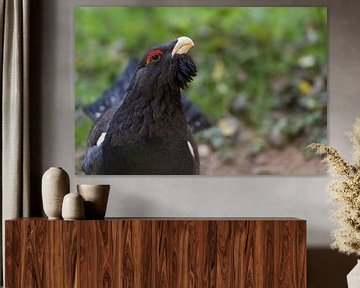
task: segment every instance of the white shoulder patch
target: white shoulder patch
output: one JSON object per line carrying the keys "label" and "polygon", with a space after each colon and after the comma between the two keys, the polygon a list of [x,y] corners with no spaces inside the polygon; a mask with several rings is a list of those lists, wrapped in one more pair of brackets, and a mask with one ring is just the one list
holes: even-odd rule
{"label": "white shoulder patch", "polygon": [[98,139],[96,143],[97,146],[100,146],[103,142],[105,138],[106,134],[106,132],[103,132]]}
{"label": "white shoulder patch", "polygon": [[193,157],[194,159],[195,157],[194,150],[190,142],[188,141],[187,140],[187,144],[190,151]]}

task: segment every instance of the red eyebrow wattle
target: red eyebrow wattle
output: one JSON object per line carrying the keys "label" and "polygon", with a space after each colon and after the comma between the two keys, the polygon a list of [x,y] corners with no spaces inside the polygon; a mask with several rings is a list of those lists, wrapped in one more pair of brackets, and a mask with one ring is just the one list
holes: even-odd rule
{"label": "red eyebrow wattle", "polygon": [[151,51],[147,54],[146,60],[146,64],[148,64],[150,61],[152,56],[157,55],[162,55],[165,53],[159,49],[156,49]]}

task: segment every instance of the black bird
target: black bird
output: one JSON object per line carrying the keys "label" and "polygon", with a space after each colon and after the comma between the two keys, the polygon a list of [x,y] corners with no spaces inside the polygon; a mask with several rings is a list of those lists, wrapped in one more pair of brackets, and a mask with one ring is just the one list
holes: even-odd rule
{"label": "black bird", "polygon": [[128,88],[124,99],[110,108],[104,107],[104,112],[94,125],[93,130],[88,140],[88,147],[83,164],[84,169],[87,174],[111,174],[115,175],[132,174],[136,175],[145,174],[199,174],[199,161],[196,144],[193,139],[191,130],[186,121],[186,117],[183,110],[187,103],[181,97],[180,88],[185,88],[196,74],[196,67],[191,57],[185,53],[194,45],[189,37],[181,37],[173,41],[153,48],[142,58]]}
{"label": "black bird", "polygon": [[[131,82],[131,80],[137,69],[139,62],[137,59],[132,57],[128,62],[124,71],[117,79],[113,86],[104,91],[104,92],[96,101],[85,107],[83,110],[86,115],[93,120],[96,121],[109,109],[114,107],[119,108],[123,101],[127,90]],[[187,122],[191,128],[193,133],[209,128],[212,124],[208,118],[194,103],[189,100],[183,90],[181,92],[181,101]],[[112,119],[108,116],[106,120],[109,121]],[[105,118],[101,120],[105,121]]]}

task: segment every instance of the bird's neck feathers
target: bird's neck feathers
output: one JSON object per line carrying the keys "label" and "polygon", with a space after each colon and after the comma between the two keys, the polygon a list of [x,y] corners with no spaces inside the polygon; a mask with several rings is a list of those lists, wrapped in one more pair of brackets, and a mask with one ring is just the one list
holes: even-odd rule
{"label": "bird's neck feathers", "polygon": [[133,84],[128,91],[121,109],[123,115],[127,115],[128,119],[122,119],[123,127],[131,133],[144,137],[156,138],[157,137],[175,137],[187,132],[187,124],[184,113],[182,109],[180,88],[177,86],[176,81],[162,81],[162,79],[155,79],[162,76],[152,75],[147,79],[141,79],[142,75],[140,75],[140,79],[133,79]]}
{"label": "bird's neck feathers", "polygon": [[[185,88],[196,74],[196,67],[190,56],[183,55],[175,55],[173,59],[169,57],[164,56],[161,61],[157,64],[140,65],[137,70],[131,82],[123,103],[115,114],[111,130],[117,131],[119,138],[124,139],[135,136],[141,138],[167,138],[186,137],[188,133],[188,127],[184,113],[182,109],[180,88]],[[114,125],[118,126],[115,129]]]}
{"label": "bird's neck feathers", "polygon": [[129,85],[132,87],[127,91],[126,100],[126,104],[134,106],[136,105],[147,106],[151,103],[162,106],[167,106],[167,108],[176,108],[181,107],[181,96],[180,89],[176,82],[176,79],[167,78],[162,76],[162,74],[155,74],[151,75],[145,74],[135,75],[133,81],[133,85]]}

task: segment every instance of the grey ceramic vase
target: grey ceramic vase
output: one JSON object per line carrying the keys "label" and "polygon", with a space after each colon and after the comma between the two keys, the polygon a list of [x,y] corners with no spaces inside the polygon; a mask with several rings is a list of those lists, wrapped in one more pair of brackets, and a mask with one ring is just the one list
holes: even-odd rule
{"label": "grey ceramic vase", "polygon": [[82,185],[77,185],[77,189],[78,193],[82,196],[85,202],[85,219],[104,219],[106,212],[107,205],[110,187],[110,185],[102,185],[84,184],[80,184]]}
{"label": "grey ceramic vase", "polygon": [[70,193],[64,196],[62,207],[62,216],[64,220],[78,220],[83,219],[85,215],[84,208],[84,201],[81,195],[80,194],[75,192],[76,193]]}
{"label": "grey ceramic vase", "polygon": [[42,181],[42,192],[43,208],[45,212],[49,219],[61,219],[62,207],[63,199],[65,195],[69,193],[69,182],[70,184],[69,176],[66,171],[59,167],[51,167],[43,174]]}

